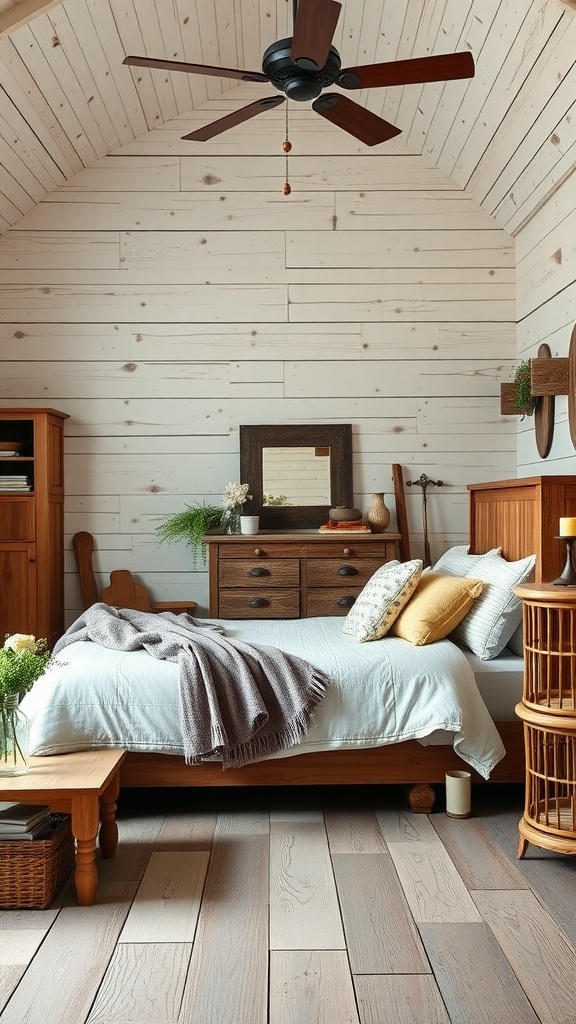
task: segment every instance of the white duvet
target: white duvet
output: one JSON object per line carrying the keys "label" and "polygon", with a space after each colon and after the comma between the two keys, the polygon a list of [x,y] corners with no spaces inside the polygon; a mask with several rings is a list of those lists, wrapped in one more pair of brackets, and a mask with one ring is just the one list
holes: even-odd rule
{"label": "white duvet", "polygon": [[[227,634],[249,642],[272,645],[310,661],[331,677],[332,684],[317,710],[315,726],[308,731],[305,741],[275,756],[284,756],[341,748],[373,747],[413,739],[451,742],[458,755],[486,779],[505,752],[497,730],[480,695],[473,671],[462,652],[448,640],[416,648],[400,638],[390,637],[364,644],[343,633],[340,616],[272,621],[221,620]],[[84,641],[68,645],[57,657],[57,661],[24,698],[21,705],[31,724],[31,753],[45,755],[98,747],[122,747],[128,750],[183,754],[179,722],[178,665],[159,661],[143,651],[121,652]]]}

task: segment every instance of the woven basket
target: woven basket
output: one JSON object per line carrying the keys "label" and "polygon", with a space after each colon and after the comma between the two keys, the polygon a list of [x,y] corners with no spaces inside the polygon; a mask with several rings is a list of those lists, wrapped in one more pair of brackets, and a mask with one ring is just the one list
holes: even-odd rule
{"label": "woven basket", "polygon": [[45,839],[30,840],[0,841],[0,909],[46,909],[50,905],[74,867],[75,859],[75,847],[71,829],[71,815],[54,813],[52,817],[51,831]]}

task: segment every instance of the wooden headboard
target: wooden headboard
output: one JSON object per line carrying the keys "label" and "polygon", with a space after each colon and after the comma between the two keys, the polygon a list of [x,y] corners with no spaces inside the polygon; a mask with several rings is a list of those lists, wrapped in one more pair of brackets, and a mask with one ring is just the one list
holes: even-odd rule
{"label": "wooden headboard", "polygon": [[493,547],[501,547],[504,559],[515,560],[534,553],[536,557],[535,582],[550,582],[560,576],[566,560],[566,545],[558,539],[559,517],[576,516],[576,476],[539,476],[468,485],[469,497],[469,541],[471,553],[482,553]]}

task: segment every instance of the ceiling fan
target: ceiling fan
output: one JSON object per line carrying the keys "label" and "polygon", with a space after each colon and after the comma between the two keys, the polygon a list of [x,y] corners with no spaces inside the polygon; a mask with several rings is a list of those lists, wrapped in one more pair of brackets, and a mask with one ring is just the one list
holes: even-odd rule
{"label": "ceiling fan", "polygon": [[206,141],[245,121],[285,102],[285,98],[302,102],[312,100],[312,110],[370,147],[387,141],[400,133],[400,129],[342,94],[322,90],[334,85],[346,90],[355,90],[468,78],[474,76],[474,61],[471,53],[467,51],[353,67],[342,68],[340,55],[332,43],[342,4],[336,0],[293,0],[293,36],[273,42],[264,52],[261,73],[149,57],[127,56],[123,64],[261,83],[269,82],[286,96],[271,95],[257,100],[183,137],[184,140]]}

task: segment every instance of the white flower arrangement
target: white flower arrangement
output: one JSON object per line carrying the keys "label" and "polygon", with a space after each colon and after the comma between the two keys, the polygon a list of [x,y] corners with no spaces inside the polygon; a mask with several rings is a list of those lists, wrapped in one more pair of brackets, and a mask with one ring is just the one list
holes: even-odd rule
{"label": "white flower arrangement", "polygon": [[247,501],[253,497],[249,492],[249,485],[244,483],[235,483],[229,482],[224,488],[222,504],[225,509],[233,509],[243,505]]}

